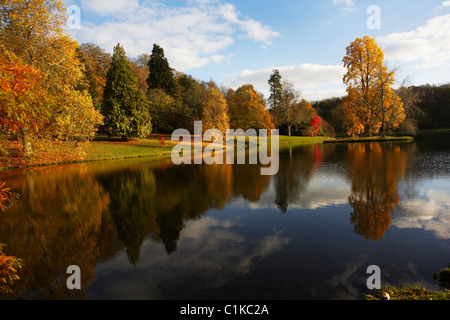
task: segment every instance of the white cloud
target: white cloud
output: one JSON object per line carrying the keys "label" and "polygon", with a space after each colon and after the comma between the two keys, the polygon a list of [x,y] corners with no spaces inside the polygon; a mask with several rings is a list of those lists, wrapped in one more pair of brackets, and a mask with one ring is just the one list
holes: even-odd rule
{"label": "white cloud", "polygon": [[355,4],[353,0],[332,0],[332,1],[334,5],[345,4],[347,6],[354,6],[354,4]]}
{"label": "white cloud", "polygon": [[270,38],[277,37],[281,34],[272,30],[269,26],[265,26],[260,22],[250,19],[243,20],[239,19],[239,14],[236,9],[232,4],[223,4],[219,9],[220,12],[225,19],[230,22],[239,26],[241,30],[245,32],[245,37],[252,39],[256,41],[261,41],[267,45],[271,45]]}
{"label": "white cloud", "polygon": [[445,1],[442,3],[442,7],[450,7],[450,1]]}
{"label": "white cloud", "polygon": [[224,84],[235,89],[245,84],[252,84],[256,90],[267,95],[269,89],[268,80],[274,69],[278,69],[283,79],[292,82],[296,88],[302,92],[305,99],[312,101],[326,98],[343,96],[346,92],[342,82],[345,71],[344,67],[340,65],[299,64],[301,65],[273,67],[260,70],[245,70],[238,74],[229,75],[223,79]]}
{"label": "white cloud", "polygon": [[[99,22],[95,21],[84,21],[80,30],[73,30],[72,34],[80,43],[93,42],[111,52],[113,47],[119,42],[124,46],[128,56],[136,56],[143,53],[150,53],[154,43],[158,43],[164,48],[172,66],[180,71],[186,71],[214,63],[225,61],[229,58],[222,52],[234,43],[236,37],[250,39],[260,43],[264,46],[271,45],[271,39],[280,35],[270,27],[250,18],[244,18],[233,5],[217,0],[190,0],[185,7],[171,7],[161,1],[115,0],[81,0],[82,11],[89,17],[95,16],[100,18]],[[107,19],[109,22],[100,22]]]}
{"label": "white cloud", "polygon": [[347,11],[356,11],[355,4],[354,0],[332,0],[333,5],[336,6],[343,6],[342,9],[342,10]]}
{"label": "white cloud", "polygon": [[450,14],[436,17],[427,21],[425,25],[420,27],[413,31],[400,33],[393,33],[378,39],[379,43],[383,46],[387,59],[390,60],[404,62],[417,62],[417,69],[437,67],[445,65],[450,67]]}
{"label": "white cloud", "polygon": [[83,8],[100,16],[105,16],[121,14],[133,11],[139,8],[139,4],[138,0],[93,0],[95,1],[89,0],[80,0]]}

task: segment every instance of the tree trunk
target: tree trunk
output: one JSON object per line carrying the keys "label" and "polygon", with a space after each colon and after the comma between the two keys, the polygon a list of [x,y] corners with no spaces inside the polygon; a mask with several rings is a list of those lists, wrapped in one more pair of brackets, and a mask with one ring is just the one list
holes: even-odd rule
{"label": "tree trunk", "polygon": [[387,136],[387,132],[386,131],[385,126],[383,123],[381,130],[381,137],[384,138]]}
{"label": "tree trunk", "polygon": [[369,137],[371,136],[370,131],[370,126],[367,124],[366,123],[364,130],[364,137],[368,138]]}
{"label": "tree trunk", "polygon": [[128,139],[126,135],[122,135],[122,137],[121,141],[124,142],[128,142]]}
{"label": "tree trunk", "polygon": [[289,137],[293,136],[291,134],[291,125],[289,125],[288,128],[288,133]]}
{"label": "tree trunk", "polygon": [[28,126],[26,126],[22,128],[22,139],[23,149],[23,153],[25,157],[29,157],[33,154],[31,142],[30,134]]}

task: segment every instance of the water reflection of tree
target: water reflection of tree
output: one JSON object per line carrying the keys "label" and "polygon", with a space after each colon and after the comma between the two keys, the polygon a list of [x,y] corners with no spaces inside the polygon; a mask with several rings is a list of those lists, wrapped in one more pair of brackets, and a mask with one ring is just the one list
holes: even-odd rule
{"label": "water reflection of tree", "polygon": [[321,146],[315,145],[310,145],[299,148],[293,148],[286,150],[280,154],[280,161],[279,172],[275,175],[274,180],[276,194],[275,203],[282,212],[286,213],[290,204],[299,199],[301,195],[306,189],[310,180],[314,173],[314,171],[322,160]]}
{"label": "water reflection of tree", "polygon": [[400,199],[397,187],[398,182],[406,174],[407,154],[399,144],[388,144],[372,143],[370,144],[353,144],[348,146],[348,172],[352,185],[351,194],[348,201],[354,210],[351,214],[351,221],[355,226],[355,232],[363,236],[368,240],[376,241],[383,237],[391,222],[391,211],[400,203]]}
{"label": "water reflection of tree", "polygon": [[185,226],[186,221],[196,220],[209,211],[213,209],[221,210],[230,202],[233,196],[240,196],[251,201],[257,201],[263,192],[268,186],[271,178],[260,174],[260,167],[249,165],[235,166],[225,165],[198,165],[187,167],[172,167],[167,170],[157,169],[150,169],[140,166],[132,170],[120,171],[113,175],[97,176],[105,191],[110,194],[111,200],[110,208],[113,219],[118,231],[118,236],[126,247],[130,262],[134,263],[138,261],[142,244],[147,236],[154,241],[163,243],[168,254],[176,252],[180,235]]}
{"label": "water reflection of tree", "polygon": [[258,202],[261,196],[265,190],[269,187],[272,176],[265,176],[261,175],[261,167],[257,165],[243,164],[245,165],[237,165],[233,166],[232,187],[233,191],[233,195],[237,197],[242,197],[247,200],[251,202]]}
{"label": "water reflection of tree", "polygon": [[187,221],[197,220],[211,209],[223,209],[235,195],[256,202],[270,182],[270,177],[260,176],[260,166],[205,165],[184,167],[157,167],[140,163],[126,168],[106,169],[100,166],[98,171],[87,165],[80,165],[46,168],[18,175],[11,179],[14,190],[21,194],[20,201],[10,210],[8,215],[0,215],[0,243],[9,243],[8,251],[24,260],[23,278],[18,282],[14,292],[15,297],[34,297],[56,299],[81,298],[84,292],[66,290],[67,267],[74,264],[81,268],[82,284],[85,288],[94,277],[94,267],[97,262],[107,260],[125,247],[130,263],[137,263],[140,257],[142,245],[146,239],[162,243],[169,254],[176,251],[180,235]]}
{"label": "water reflection of tree", "polygon": [[124,171],[119,174],[110,174],[106,176],[102,176],[98,178],[105,191],[109,193],[111,201],[109,206],[113,222],[116,227],[118,236],[121,241],[126,248],[128,257],[131,263],[135,264],[139,259],[142,244],[152,225],[151,221],[156,189],[155,178],[152,170],[148,169],[144,170],[142,169],[136,170],[130,169]]}
{"label": "water reflection of tree", "polygon": [[21,196],[19,201],[9,210],[7,215],[0,215],[0,242],[8,242],[8,249],[23,260],[23,266],[21,277],[14,289],[15,296],[38,296],[39,298],[60,299],[80,298],[84,292],[67,290],[66,284],[67,276],[66,271],[68,266],[75,264],[82,268],[81,281],[84,288],[94,277],[94,269],[99,252],[97,245],[103,211],[108,207],[109,199],[92,175],[85,171],[84,166],[78,166],[74,171],[67,167],[46,169],[40,172],[29,172],[11,181],[13,187]]}

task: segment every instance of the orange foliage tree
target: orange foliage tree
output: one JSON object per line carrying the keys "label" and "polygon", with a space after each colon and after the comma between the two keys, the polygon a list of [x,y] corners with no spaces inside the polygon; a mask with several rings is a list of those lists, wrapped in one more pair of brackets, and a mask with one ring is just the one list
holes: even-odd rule
{"label": "orange foliage tree", "polygon": [[8,256],[5,254],[3,252],[4,245],[0,244],[0,293],[4,294],[7,293],[12,293],[10,286],[16,281],[20,279],[18,272],[19,269],[22,268],[22,260],[15,257]]}
{"label": "orange foliage tree", "polygon": [[269,112],[266,108],[266,104],[263,95],[257,92],[252,85],[248,84],[242,86],[235,91],[231,89],[228,91],[227,98],[227,102],[229,107],[230,125],[232,129],[241,129],[245,130],[252,129],[274,129],[275,127],[272,121],[272,118]]}
{"label": "orange foliage tree", "polygon": [[26,156],[32,153],[30,136],[34,134],[33,129],[40,127],[39,138],[44,136],[64,140],[87,140],[92,138],[97,126],[102,123],[102,116],[94,107],[90,96],[87,90],[79,90],[80,86],[85,80],[85,75],[77,53],[78,43],[69,37],[66,31],[67,13],[63,1],[51,0],[3,0],[0,15],[0,52],[6,60],[1,63],[7,74],[2,76],[3,87],[9,92],[2,92],[3,99],[8,101],[10,123],[20,124],[24,142],[24,151]]}
{"label": "orange foliage tree", "polygon": [[220,130],[225,137],[227,131],[230,127],[228,112],[228,106],[225,98],[218,88],[214,84],[210,84],[205,97],[202,104],[203,108],[203,130],[214,129]]}
{"label": "orange foliage tree", "polygon": [[[0,125],[3,129],[13,133],[17,133],[23,130],[31,130],[38,131],[49,119],[49,114],[44,103],[45,99],[45,95],[42,89],[42,73],[38,70],[30,66],[24,65],[17,61],[9,61],[0,51]],[[24,148],[27,148],[26,142],[24,139]]]}

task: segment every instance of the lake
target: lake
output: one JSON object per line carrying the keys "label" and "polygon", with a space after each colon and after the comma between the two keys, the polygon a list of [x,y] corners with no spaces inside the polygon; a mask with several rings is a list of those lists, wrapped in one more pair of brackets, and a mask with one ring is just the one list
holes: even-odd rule
{"label": "lake", "polygon": [[[0,243],[6,244],[5,253],[22,259],[24,264],[14,290],[16,299],[144,299],[153,300],[196,299],[247,300],[360,300],[369,292],[367,267],[375,265],[380,267],[382,284],[400,285],[407,284],[424,286],[433,290],[443,290],[432,276],[450,262],[450,135],[420,135],[414,143],[367,143],[310,145],[283,149],[280,155],[280,169],[276,176],[261,176],[259,165],[207,165],[175,166],[169,161],[154,162],[142,159],[54,166],[1,173],[0,177],[20,195],[19,201],[0,217]],[[82,290],[67,290],[67,270],[70,265],[80,266]]]}

